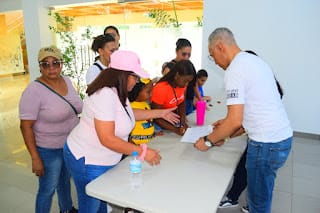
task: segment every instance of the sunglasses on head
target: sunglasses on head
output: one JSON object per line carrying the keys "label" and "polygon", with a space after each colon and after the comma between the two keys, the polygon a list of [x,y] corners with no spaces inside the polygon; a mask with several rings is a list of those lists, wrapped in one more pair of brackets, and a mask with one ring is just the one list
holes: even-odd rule
{"label": "sunglasses on head", "polygon": [[188,56],[189,58],[191,55],[191,53],[183,52],[182,53],[183,58],[184,57]]}
{"label": "sunglasses on head", "polygon": [[46,61],[43,62],[39,62],[39,65],[44,69],[49,69],[51,66],[56,69],[59,68],[61,68],[62,62],[63,61],[57,60],[55,61],[54,61],[51,63],[50,63]]}

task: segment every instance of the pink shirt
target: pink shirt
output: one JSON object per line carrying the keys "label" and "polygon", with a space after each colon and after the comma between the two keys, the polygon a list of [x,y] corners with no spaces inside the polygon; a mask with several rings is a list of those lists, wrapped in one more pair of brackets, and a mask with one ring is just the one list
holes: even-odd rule
{"label": "pink shirt", "polygon": [[82,115],[79,123],[72,131],[68,137],[67,141],[69,148],[75,157],[76,159],[85,158],[85,164],[108,166],[114,165],[120,161],[122,154],[111,150],[102,145],[97,135],[94,123],[94,118],[104,121],[115,121],[115,135],[124,140],[128,141],[128,136],[135,124],[135,120],[132,109],[128,100],[126,102],[128,115],[120,101],[115,88],[104,87],[85,99]]}
{"label": "pink shirt", "polygon": [[[45,148],[62,148],[70,131],[75,127],[79,120],[72,108],[60,97],[38,82],[31,82],[25,90],[22,95],[19,106],[19,116],[21,120],[34,120],[36,121],[33,126],[33,131],[35,135],[36,145]],[[76,109],[78,113],[81,113],[83,104],[79,96],[75,90],[69,78],[63,76],[68,88],[68,93],[64,98],[68,100]]]}

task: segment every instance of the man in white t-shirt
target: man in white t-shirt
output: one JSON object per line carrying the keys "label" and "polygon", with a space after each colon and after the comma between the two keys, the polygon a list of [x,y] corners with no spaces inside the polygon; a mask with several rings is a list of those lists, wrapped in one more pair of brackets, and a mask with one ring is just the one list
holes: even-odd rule
{"label": "man in white t-shirt", "polygon": [[195,145],[198,150],[205,151],[215,145],[222,145],[227,137],[232,136],[243,127],[248,134],[248,146],[246,167],[247,171],[247,181],[248,183],[247,194],[250,213],[267,213],[271,212],[272,193],[277,170],[283,166],[291,149],[292,138],[293,132],[278,91],[272,70],[262,59],[254,55],[241,51],[237,44],[231,31],[226,28],[218,28],[213,31],[209,37],[209,51],[210,55],[218,66],[225,70],[226,101],[228,110],[227,117],[214,123],[215,131],[209,135],[198,140]]}

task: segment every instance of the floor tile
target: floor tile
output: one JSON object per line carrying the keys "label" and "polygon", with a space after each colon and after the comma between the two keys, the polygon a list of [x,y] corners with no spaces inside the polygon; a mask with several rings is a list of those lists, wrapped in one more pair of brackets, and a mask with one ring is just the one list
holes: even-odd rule
{"label": "floor tile", "polygon": [[293,175],[293,163],[290,161],[293,159],[289,158],[288,158],[284,166],[279,169],[277,173],[277,176],[288,176],[292,177]]}
{"label": "floor tile", "polygon": [[[23,191],[15,187],[12,187],[4,186],[1,184],[0,199],[1,212],[10,212],[14,213],[15,212],[20,212],[16,210],[20,208],[24,207],[25,210],[21,211],[23,212],[34,212],[34,194]],[[27,205],[23,205],[26,204],[26,203],[27,201]]]}
{"label": "floor tile", "polygon": [[273,193],[272,209],[272,213],[291,213],[292,198],[292,194],[290,193],[278,191],[275,190]]}
{"label": "floor tile", "polygon": [[293,177],[297,177],[302,178],[313,180],[319,180],[320,176],[320,167],[312,165],[302,164],[299,163],[295,163],[293,166]]}
{"label": "floor tile", "polygon": [[278,191],[291,193],[292,191],[292,176],[282,175],[280,175],[278,174],[275,180],[275,183],[274,190],[276,190]]}
{"label": "floor tile", "polygon": [[308,196],[316,198],[318,198],[318,201],[320,201],[320,185],[318,179],[313,180],[305,178],[303,178],[293,177],[293,194],[300,195]]}
{"label": "floor tile", "polygon": [[317,198],[306,196],[301,195],[293,194],[292,205],[292,213],[319,213],[320,211],[320,202],[319,198]]}
{"label": "floor tile", "polygon": [[304,148],[308,145],[303,145],[303,150],[296,151],[295,149],[293,152],[293,163],[296,164],[296,163],[301,164],[313,165],[314,166],[320,167],[320,153],[317,153],[320,148],[320,146],[314,146],[310,145],[310,147],[306,148]]}

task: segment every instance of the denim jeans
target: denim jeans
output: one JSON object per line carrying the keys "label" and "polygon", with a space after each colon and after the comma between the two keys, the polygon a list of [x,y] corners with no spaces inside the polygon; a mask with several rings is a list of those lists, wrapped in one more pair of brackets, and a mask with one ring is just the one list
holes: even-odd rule
{"label": "denim jeans", "polygon": [[106,202],[100,200],[90,196],[86,194],[85,188],[87,184],[113,167],[114,166],[107,166],[85,165],[85,158],[83,157],[77,160],[72,153],[68,146],[65,142],[64,151],[64,157],[66,165],[70,172],[74,180],[77,192],[78,200],[78,208],[79,213],[98,213],[96,212],[107,213],[107,207]]}
{"label": "denim jeans", "polygon": [[63,149],[52,149],[37,147],[37,149],[44,165],[45,175],[40,177],[39,178],[39,187],[38,192],[36,198],[36,213],[46,213],[50,212],[52,202],[52,198],[56,190],[57,191],[59,207],[62,212],[70,210],[72,207],[71,191],[70,182],[70,175],[65,165],[63,157]]}
{"label": "denim jeans", "polygon": [[254,141],[250,139],[248,141],[247,160],[246,164],[247,174],[247,193],[249,209],[250,213],[271,213],[272,196],[277,170],[284,165],[289,154],[291,149],[292,137],[289,138],[284,140],[276,143],[265,143]]}

